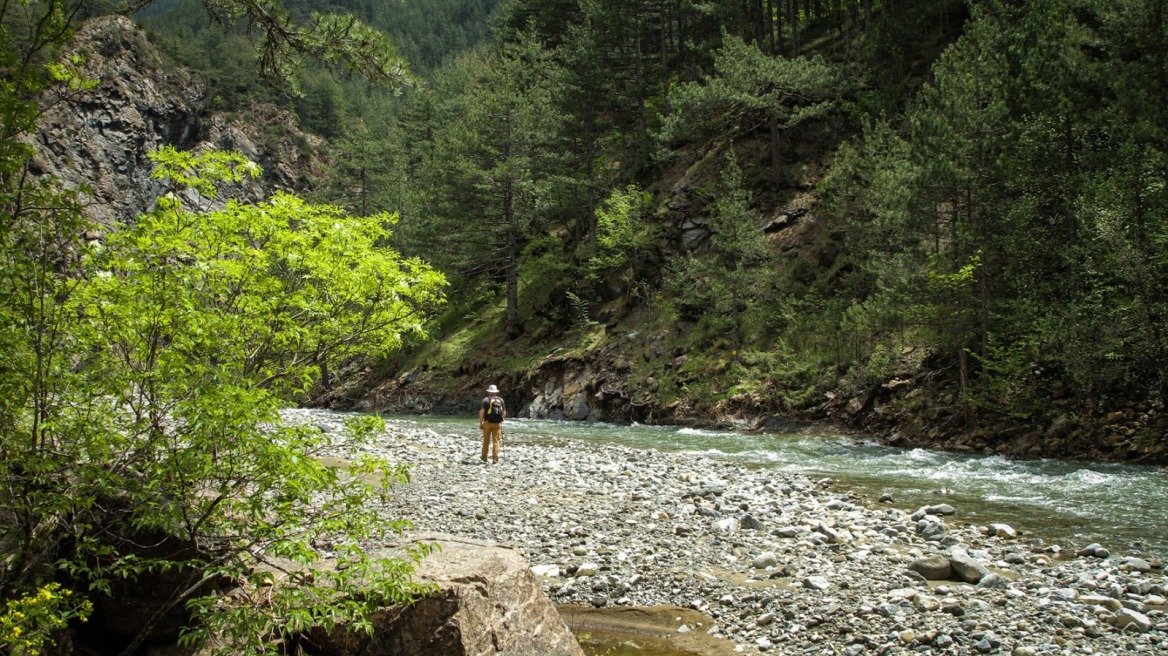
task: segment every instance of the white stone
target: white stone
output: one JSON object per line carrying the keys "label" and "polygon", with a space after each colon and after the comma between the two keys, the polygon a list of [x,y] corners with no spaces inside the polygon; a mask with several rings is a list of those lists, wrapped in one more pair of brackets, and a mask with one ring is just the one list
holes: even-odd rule
{"label": "white stone", "polygon": [[1109,623],[1121,630],[1134,630],[1140,633],[1144,633],[1149,631],[1153,628],[1153,624],[1149,617],[1141,613],[1124,608],[1108,619]]}
{"label": "white stone", "polygon": [[730,517],[718,520],[715,523],[715,529],[719,534],[724,536],[733,534],[737,532],[739,528],[739,522],[737,518]]}
{"label": "white stone", "polygon": [[819,576],[810,576],[803,580],[803,587],[809,589],[820,591],[828,590],[831,586],[831,584],[826,578]]}
{"label": "white stone", "polygon": [[989,525],[989,530],[992,535],[1002,538],[1017,538],[1017,531],[1009,525],[1002,523],[993,523]]}

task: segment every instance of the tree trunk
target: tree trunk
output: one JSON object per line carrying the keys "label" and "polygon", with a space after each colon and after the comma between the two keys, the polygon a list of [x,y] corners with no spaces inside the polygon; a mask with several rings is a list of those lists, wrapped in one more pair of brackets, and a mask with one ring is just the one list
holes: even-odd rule
{"label": "tree trunk", "polygon": [[785,41],[783,35],[783,0],[772,0],[775,4],[775,8],[774,16],[775,20],[776,46],[773,54],[779,54],[785,51]]}
{"label": "tree trunk", "polygon": [[598,228],[597,224],[595,190],[596,186],[595,175],[595,154],[593,150],[594,139],[590,139],[587,147],[588,157],[586,168],[587,182],[586,189],[588,241],[591,253],[596,253],[598,237],[597,232]]}
{"label": "tree trunk", "polygon": [[[522,334],[519,320],[517,287],[518,283],[518,219],[516,215],[513,180],[508,175],[503,184],[503,218],[507,227],[505,252],[506,302],[506,331],[509,337],[514,338]],[[511,158],[512,143],[513,135],[512,112],[508,111],[505,120],[505,140],[503,152],[504,162]]]}
{"label": "tree trunk", "polygon": [[753,16],[755,40],[757,47],[762,51],[766,52],[766,36],[764,16],[765,5],[763,0],[754,0],[751,7]]}
{"label": "tree trunk", "polygon": [[799,0],[787,0],[788,4],[788,19],[791,29],[791,52],[790,56],[794,58],[799,56],[800,45],[799,40]]}
{"label": "tree trunk", "polygon": [[320,377],[322,389],[326,391],[331,390],[332,387],[330,371],[328,365],[328,360],[327,355],[320,355],[318,357],[320,373]]}
{"label": "tree trunk", "polygon": [[771,113],[768,118],[770,134],[772,179],[773,183],[776,187],[780,186],[782,182],[781,170],[779,125],[777,116]]}
{"label": "tree trunk", "polygon": [[765,13],[765,23],[767,38],[767,53],[773,55],[778,53],[775,35],[775,13],[774,0],[766,0],[764,9]]}
{"label": "tree trunk", "polygon": [[[643,151],[648,140],[648,128],[647,111],[645,99],[646,91],[644,79],[645,78],[643,57],[644,49],[642,42],[642,18],[638,12],[634,15],[635,35],[635,54],[634,58],[635,72],[635,96],[638,106],[638,150]],[[646,153],[640,152],[643,157]]]}
{"label": "tree trunk", "polygon": [[671,39],[669,33],[672,23],[667,4],[663,4],[661,8],[660,47],[660,56],[662,71],[662,94],[663,98],[662,107],[663,114],[667,116],[671,113],[670,106],[670,89],[669,48]]}

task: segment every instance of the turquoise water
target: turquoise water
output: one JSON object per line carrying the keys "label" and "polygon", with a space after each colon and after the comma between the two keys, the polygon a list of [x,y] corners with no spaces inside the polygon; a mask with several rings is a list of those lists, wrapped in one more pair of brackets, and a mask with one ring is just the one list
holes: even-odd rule
{"label": "turquoise water", "polygon": [[[1168,473],[1157,468],[1115,464],[1012,459],[1000,456],[982,456],[888,447],[847,437],[827,435],[747,433],[670,427],[517,419],[505,423],[505,441],[515,444],[542,444],[575,441],[618,444],[641,449],[701,454],[741,465],[836,479],[842,486],[876,498],[885,493],[893,495],[894,506],[912,510],[923,505],[945,502],[958,509],[958,520],[973,523],[1004,522],[1025,533],[1070,547],[1098,541],[1115,553],[1137,551],[1153,557],[1168,558]],[[386,419],[409,422],[443,433],[478,435],[477,419],[433,416],[391,416]]]}

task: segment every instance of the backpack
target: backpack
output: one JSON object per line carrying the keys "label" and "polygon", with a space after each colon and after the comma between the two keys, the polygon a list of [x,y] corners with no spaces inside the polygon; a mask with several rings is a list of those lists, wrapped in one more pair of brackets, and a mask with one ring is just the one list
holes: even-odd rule
{"label": "backpack", "polygon": [[486,422],[493,423],[501,423],[503,419],[504,401],[498,397],[490,397],[486,403],[486,412],[484,418]]}

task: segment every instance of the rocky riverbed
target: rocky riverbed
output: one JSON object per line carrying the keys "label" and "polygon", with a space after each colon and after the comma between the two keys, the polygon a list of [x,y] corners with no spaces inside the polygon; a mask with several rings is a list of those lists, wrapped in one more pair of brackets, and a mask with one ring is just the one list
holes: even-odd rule
{"label": "rocky riverbed", "polygon": [[[553,602],[607,608],[674,605],[702,612],[670,630],[726,638],[742,653],[811,654],[1010,654],[1014,655],[1168,653],[1168,587],[1162,563],[1136,554],[1110,554],[1106,545],[1056,545],[1001,524],[977,526],[961,523],[961,510],[942,503],[919,509],[897,509],[894,499],[861,498],[830,479],[815,480],[764,469],[750,469],[703,457],[570,442],[513,446],[505,443],[500,464],[485,465],[479,460],[477,435],[443,435],[409,422],[393,422],[375,451],[395,462],[411,463],[413,481],[401,487],[386,516],[408,518],[417,528],[495,541],[525,554]],[[315,423],[332,434],[339,430],[342,415],[294,409],[285,418]],[[330,455],[343,459],[358,455],[341,444]]]}

